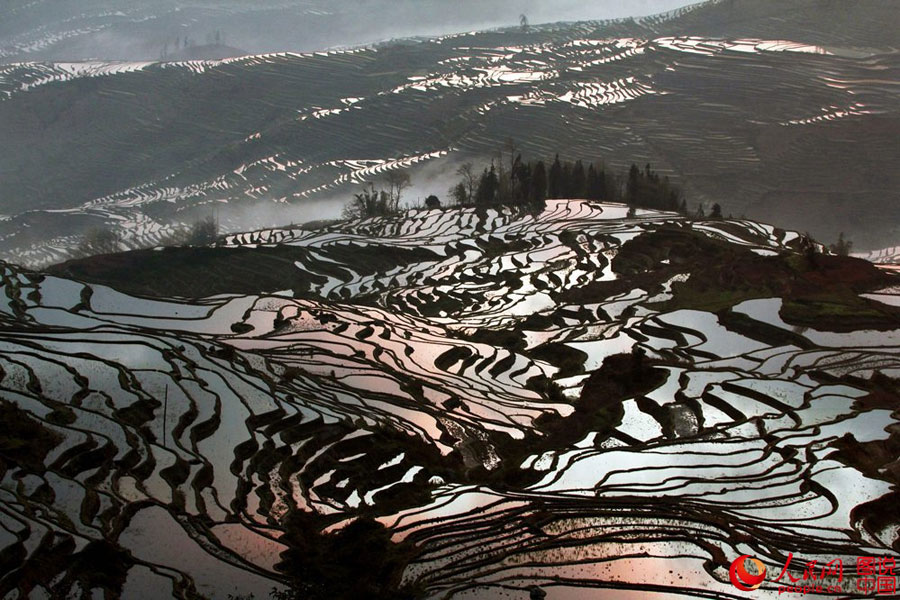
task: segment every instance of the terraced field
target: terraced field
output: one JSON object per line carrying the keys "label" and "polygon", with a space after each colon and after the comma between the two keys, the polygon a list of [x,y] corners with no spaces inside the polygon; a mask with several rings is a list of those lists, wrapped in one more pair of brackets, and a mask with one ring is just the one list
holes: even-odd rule
{"label": "terraced field", "polygon": [[452,171],[461,160],[486,161],[512,137],[525,157],[605,160],[615,169],[648,162],[683,186],[691,206],[719,204],[730,214],[781,223],[833,242],[842,230],[861,252],[895,246],[900,212],[898,164],[898,28],[880,25],[899,22],[898,4],[882,0],[792,3],[748,1],[707,3],[662,16],[640,20],[549,25],[402,41],[364,48],[307,54],[279,53],[213,61],[105,63],[14,63],[0,68],[0,186],[4,217],[0,224],[0,256],[20,264],[43,266],[69,258],[85,230],[104,225],[122,233],[122,249],[153,246],[183,223],[217,212],[226,231],[243,231],[308,219],[311,212],[339,214],[341,201],[313,205],[317,201],[348,198],[353,186],[397,169],[411,170],[419,185],[408,192],[410,202],[434,192],[445,198],[446,182],[430,184],[427,174]]}
{"label": "terraced field", "polygon": [[[742,598],[728,581],[728,564],[741,554],[754,554],[776,575],[793,552],[792,576],[801,577],[806,560],[845,560],[844,589],[856,591],[850,561],[861,555],[898,555],[897,462],[900,313],[896,278],[860,259],[801,254],[798,234],[747,220],[705,221],[578,200],[559,200],[535,216],[504,210],[418,210],[397,218],[353,221],[313,231],[289,227],[229,235],[214,248],[147,251],[67,263],[42,273],[4,264],[0,310],[0,410],[10,434],[0,450],[0,597],[93,596],[216,598],[294,587],[302,597],[528,598],[537,585],[552,598]],[[157,256],[181,254],[164,262],[168,293],[149,285]],[[189,293],[197,276],[218,282],[214,296]],[[778,596],[771,580],[756,596]],[[185,270],[202,258],[204,274]]]}

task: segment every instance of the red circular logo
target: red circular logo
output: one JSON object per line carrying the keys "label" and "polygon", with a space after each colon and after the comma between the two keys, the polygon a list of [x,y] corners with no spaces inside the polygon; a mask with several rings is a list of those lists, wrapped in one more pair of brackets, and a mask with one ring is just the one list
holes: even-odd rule
{"label": "red circular logo", "polygon": [[[762,562],[755,558],[748,555],[742,555],[731,563],[729,572],[731,583],[738,589],[742,591],[752,591],[759,588],[765,579],[766,573],[766,568]],[[752,574],[747,571],[745,562],[748,560],[753,563],[756,568],[757,574]]]}

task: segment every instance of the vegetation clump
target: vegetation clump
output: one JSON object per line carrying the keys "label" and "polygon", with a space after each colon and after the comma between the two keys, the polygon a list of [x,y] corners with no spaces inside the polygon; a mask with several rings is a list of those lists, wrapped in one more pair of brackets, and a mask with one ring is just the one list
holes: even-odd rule
{"label": "vegetation clump", "polygon": [[[465,162],[455,170],[459,180],[447,190],[450,200],[447,206],[484,208],[505,206],[537,213],[544,209],[546,199],[584,199],[626,204],[633,209],[639,208],[678,212],[688,215],[687,203],[680,188],[646,164],[642,170],[634,163],[624,177],[606,168],[602,161],[564,161],[557,155],[549,165],[543,160],[525,160],[510,141],[505,154],[502,150],[480,172],[473,162]],[[406,171],[392,171],[385,177],[382,187],[377,189],[374,183],[368,181],[344,208],[344,218],[362,218],[392,216],[401,213],[400,202],[402,191],[412,184]],[[433,210],[444,206],[436,195],[425,198],[425,208]],[[720,205],[714,204],[710,218],[722,218]],[[698,214],[703,215],[702,206]]]}
{"label": "vegetation clump", "polygon": [[[456,205],[481,207],[500,206],[519,207],[535,211],[543,209],[545,199],[583,199],[623,203],[635,208],[643,208],[687,213],[687,206],[681,190],[671,182],[667,176],[661,176],[647,164],[643,170],[633,163],[625,179],[606,168],[602,162],[564,161],[557,154],[549,168],[543,160],[527,161],[510,145],[510,162],[506,164],[502,153],[478,174],[472,163],[465,163],[456,170],[461,179],[448,191]],[[717,210],[721,217],[721,207]]]}
{"label": "vegetation clump", "polygon": [[390,171],[382,183],[388,187],[376,190],[374,183],[368,182],[359,193],[354,194],[352,199],[344,208],[344,218],[361,218],[382,217],[395,215],[400,212],[400,202],[403,191],[411,185],[410,175],[404,171]]}
{"label": "vegetation clump", "polygon": [[845,239],[843,232],[840,232],[838,241],[830,246],[831,252],[839,256],[848,256],[852,250],[853,242]]}
{"label": "vegetation clump", "polygon": [[196,221],[191,226],[187,240],[188,244],[194,246],[200,246],[212,244],[217,240],[219,231],[218,223],[214,217],[212,216]]}

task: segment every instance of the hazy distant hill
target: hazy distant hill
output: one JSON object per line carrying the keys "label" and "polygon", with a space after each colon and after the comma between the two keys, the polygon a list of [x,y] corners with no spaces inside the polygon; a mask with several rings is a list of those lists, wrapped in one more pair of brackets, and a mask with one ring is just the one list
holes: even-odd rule
{"label": "hazy distant hill", "polygon": [[534,23],[657,12],[656,6],[678,7],[685,0],[639,0],[603,2],[593,8],[575,0],[521,0],[513,6],[501,0],[337,0],[156,0],[149,2],[134,0],[81,0],[74,2],[55,0],[4,0],[0,5],[0,61],[100,59],[105,60],[156,60],[167,44],[170,51],[176,43],[182,48],[186,39],[199,45],[210,42],[218,32],[223,42],[247,49],[251,53],[319,50],[336,46],[367,44],[393,38],[417,35],[434,35],[517,24],[523,10]]}
{"label": "hazy distant hill", "polygon": [[[317,50],[416,35],[432,35],[518,24],[520,12],[526,12],[533,23],[584,19],[589,10],[574,0],[547,2],[523,0],[513,7],[499,0],[460,0],[452,3],[435,0],[358,0],[336,2],[328,0],[257,0],[249,3],[238,0],[157,0],[149,3],[132,0],[82,0],[78,2],[15,0],[0,2],[0,62],[95,60],[156,60],[166,48],[171,51],[189,41],[198,46],[219,41],[256,53]],[[813,43],[857,44],[862,38],[873,47],[900,47],[897,3],[892,0],[713,0],[675,11],[680,18],[663,23],[650,19],[641,23],[651,30],[714,36],[778,37]],[[647,14],[652,6],[679,6],[680,0],[633,1],[599,4],[595,10],[622,11],[626,5],[631,14]]]}
{"label": "hazy distant hill", "polygon": [[[32,63],[0,67],[0,195],[6,220],[0,223],[0,254],[18,261],[44,263],[65,258],[84,229],[102,223],[123,230],[128,246],[154,244],[177,223],[212,213],[215,204],[225,227],[237,230],[325,216],[301,212],[314,199],[349,196],[351,184],[378,178],[387,170],[403,168],[452,171],[461,159],[487,157],[512,138],[525,155],[607,161],[617,168],[648,162],[684,185],[690,205],[720,203],[728,214],[750,216],[810,232],[830,242],[843,230],[860,249],[895,246],[900,222],[900,112],[900,54],[895,49],[899,3],[884,0],[777,2],[743,1],[707,4],[640,21],[561,24],[407,41],[348,51],[299,55],[286,53],[211,61],[188,60],[160,63]],[[448,179],[429,184],[422,174],[410,198],[434,191],[444,196]]]}
{"label": "hazy distant hill", "polygon": [[699,5],[703,10],[684,11],[677,19],[666,24],[661,30],[674,33],[729,37],[757,37],[793,40],[825,45],[868,46],[874,48],[900,48],[900,5],[892,0],[719,0]]}

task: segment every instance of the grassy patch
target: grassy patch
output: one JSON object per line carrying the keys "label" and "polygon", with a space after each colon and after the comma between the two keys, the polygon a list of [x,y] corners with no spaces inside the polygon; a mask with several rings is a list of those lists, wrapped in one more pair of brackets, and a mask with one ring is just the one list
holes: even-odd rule
{"label": "grassy patch", "polygon": [[802,349],[813,349],[814,344],[799,334],[752,318],[747,315],[729,310],[718,312],[718,321],[729,330],[749,338],[775,347],[792,345]]}
{"label": "grassy patch", "polygon": [[787,323],[826,331],[849,332],[866,329],[889,330],[900,328],[900,313],[878,307],[862,298],[856,296],[851,298],[839,299],[802,298],[785,301],[779,314]]}
{"label": "grassy patch", "polygon": [[613,270],[624,276],[623,282],[596,283],[568,294],[571,300],[597,301],[623,291],[622,285],[650,290],[677,273],[691,273],[687,281],[672,284],[672,298],[652,307],[664,311],[691,309],[717,312],[743,333],[757,339],[791,341],[797,345],[802,340],[766,327],[753,329],[738,316],[728,313],[731,308],[746,300],[779,297],[784,300],[781,316],[789,324],[831,331],[850,331],[858,329],[891,329],[900,327],[900,309],[860,298],[860,293],[897,283],[897,278],[862,260],[849,257],[823,255],[807,256],[789,252],[774,256],[761,256],[744,247],[711,238],[701,233],[674,226],[665,226],[628,241],[613,261]]}
{"label": "grassy patch", "polygon": [[308,256],[305,249],[286,246],[251,248],[206,248],[176,247],[159,250],[140,250],[75,260],[50,267],[48,271],[53,274],[82,281],[106,285],[127,293],[151,296],[174,296],[197,298],[226,293],[249,294],[271,292],[288,289],[301,293],[308,291],[313,283],[324,283],[325,279],[298,268],[294,263]]}

